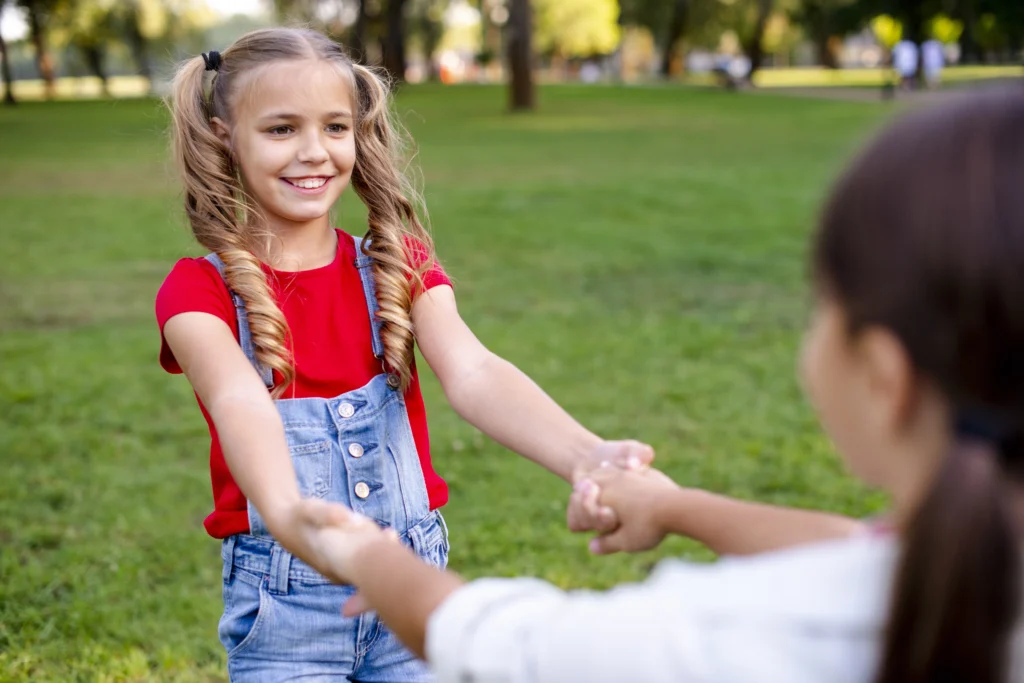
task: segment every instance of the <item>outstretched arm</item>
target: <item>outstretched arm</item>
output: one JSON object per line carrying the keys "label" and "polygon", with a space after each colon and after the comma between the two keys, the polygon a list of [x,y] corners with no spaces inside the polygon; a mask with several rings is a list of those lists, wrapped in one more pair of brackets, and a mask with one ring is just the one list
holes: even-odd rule
{"label": "outstretched arm", "polygon": [[591,544],[592,551],[602,554],[624,551],[632,552],[654,548],[668,533],[685,536],[701,542],[720,555],[749,555],[814,542],[849,536],[864,529],[864,524],[857,520],[825,512],[784,507],[744,501],[698,489],[681,488],[665,475],[653,469],[626,472],[611,468],[602,468],[592,473],[578,488],[598,487],[600,503],[614,509],[621,523],[615,531],[595,538]]}
{"label": "outstretched arm", "polygon": [[263,382],[242,351],[228,325],[216,316],[201,312],[186,312],[170,318],[164,326],[164,336],[177,361],[213,420],[229,470],[245,496],[259,511],[272,535],[288,550],[321,571],[325,568],[312,537],[317,528],[310,516],[327,514],[322,508],[335,507],[322,501],[302,499],[291,460],[280,416]]}
{"label": "outstretched arm", "polygon": [[567,481],[572,481],[579,468],[588,469],[604,459],[624,466],[632,458],[635,464],[648,464],[653,458],[653,452],[648,446],[632,441],[606,442],[579,424],[532,380],[512,364],[491,352],[479,341],[459,315],[453,291],[450,286],[437,286],[417,298],[412,311],[417,342],[424,357],[437,376],[451,406],[461,417],[504,446],[539,464]]}

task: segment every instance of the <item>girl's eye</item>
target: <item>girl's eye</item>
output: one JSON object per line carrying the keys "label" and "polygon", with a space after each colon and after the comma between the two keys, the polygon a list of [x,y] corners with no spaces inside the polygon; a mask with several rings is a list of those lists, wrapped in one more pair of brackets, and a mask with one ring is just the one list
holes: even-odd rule
{"label": "girl's eye", "polygon": [[334,134],[339,134],[344,132],[349,128],[344,124],[329,124],[327,127],[327,132]]}
{"label": "girl's eye", "polygon": [[270,129],[267,131],[272,135],[285,135],[291,131],[291,127],[282,125],[283,126],[277,126]]}

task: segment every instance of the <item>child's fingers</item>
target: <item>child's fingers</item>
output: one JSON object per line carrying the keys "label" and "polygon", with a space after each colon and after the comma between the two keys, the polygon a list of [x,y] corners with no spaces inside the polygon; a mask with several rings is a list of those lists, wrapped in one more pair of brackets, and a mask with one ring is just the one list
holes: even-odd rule
{"label": "child's fingers", "polygon": [[591,516],[587,506],[588,496],[594,495],[589,491],[594,485],[586,480],[582,480],[575,487],[570,497],[567,512],[567,521],[570,531],[576,532],[592,530]]}
{"label": "child's fingers", "polygon": [[588,529],[603,532],[614,530],[617,525],[617,518],[611,509],[600,505],[599,501],[601,490],[594,482],[587,481],[583,495],[583,509],[586,516]]}
{"label": "child's fingers", "polygon": [[343,525],[352,521],[354,516],[353,512],[341,505],[317,499],[304,499],[302,503],[302,515],[306,521],[316,528],[320,528]]}
{"label": "child's fingers", "polygon": [[361,593],[357,593],[346,601],[342,608],[342,615],[346,617],[353,617],[358,616],[366,612],[371,611],[371,607]]}
{"label": "child's fingers", "polygon": [[582,494],[575,491],[570,496],[566,512],[567,524],[570,531],[575,532],[584,531],[581,520]]}
{"label": "child's fingers", "polygon": [[625,466],[630,469],[637,469],[641,467],[650,465],[655,458],[655,453],[652,447],[646,444],[633,440],[628,440],[624,442],[627,445],[625,457]]}
{"label": "child's fingers", "polygon": [[590,552],[596,555],[606,555],[615,553],[623,550],[621,532],[614,532],[616,533],[605,534],[597,536],[590,541],[589,546]]}
{"label": "child's fingers", "polygon": [[611,466],[607,467],[603,466],[593,471],[587,478],[587,481],[591,482],[600,492],[601,488],[613,483],[620,478],[627,475],[617,468]]}
{"label": "child's fingers", "polygon": [[600,522],[596,529],[599,531],[614,531],[619,525],[619,520],[618,516],[612,508],[603,505],[598,512]]}
{"label": "child's fingers", "polygon": [[599,503],[600,489],[590,479],[584,479],[577,482],[570,497],[567,512],[567,523],[570,530],[575,532],[586,531],[593,531],[606,532],[614,530],[618,525],[618,517],[612,509]]}

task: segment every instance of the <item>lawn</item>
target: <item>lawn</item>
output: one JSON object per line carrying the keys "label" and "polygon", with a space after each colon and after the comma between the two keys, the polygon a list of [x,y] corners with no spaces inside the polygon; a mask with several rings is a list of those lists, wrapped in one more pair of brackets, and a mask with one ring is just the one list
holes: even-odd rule
{"label": "lawn", "polygon": [[[397,105],[416,138],[440,258],[455,279],[462,314],[486,344],[524,369],[585,424],[607,437],[642,437],[657,448],[659,465],[680,482],[745,497],[866,516],[884,502],[849,479],[820,433],[794,377],[795,357],[809,304],[804,253],[818,203],[841,162],[892,111],[880,103],[849,103],[681,89],[555,87],[541,91],[541,112],[522,116],[503,114],[504,90],[490,87],[417,87],[404,90]],[[152,303],[155,291],[177,257],[197,252],[184,222],[167,150],[165,113],[152,100],[28,103],[0,111],[0,509],[0,681],[224,681],[223,655],[216,637],[220,588],[219,544],[206,536],[200,523],[209,510],[208,434],[185,379],[161,372]],[[455,416],[422,363],[436,466],[450,483],[451,566],[468,576],[531,574],[568,586],[600,587],[642,577],[660,556],[710,557],[695,544],[675,539],[651,554],[593,559],[583,538],[564,531],[565,484],[487,440]],[[339,215],[340,226],[361,234],[358,199],[346,194]]]}

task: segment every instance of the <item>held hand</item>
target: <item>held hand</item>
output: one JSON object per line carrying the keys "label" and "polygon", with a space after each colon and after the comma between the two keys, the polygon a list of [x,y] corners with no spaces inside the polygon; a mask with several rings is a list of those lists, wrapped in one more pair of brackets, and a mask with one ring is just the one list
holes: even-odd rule
{"label": "held hand", "polygon": [[386,532],[373,521],[341,505],[316,499],[302,499],[289,508],[289,526],[294,536],[298,538],[305,551],[303,559],[334,583],[350,583],[354,558],[357,552],[371,542],[386,538],[398,539],[393,532]]}
{"label": "held hand", "polygon": [[608,532],[613,531],[618,525],[618,520],[613,509],[598,504],[596,488],[584,485],[588,475],[603,466],[625,469],[640,469],[649,466],[654,458],[654,451],[650,446],[634,440],[604,441],[576,466],[573,476],[574,491],[570,498],[567,510],[567,527],[574,532],[593,531]]}
{"label": "held hand", "polygon": [[678,494],[680,489],[669,477],[652,468],[629,470],[607,467],[594,471],[583,485],[598,490],[588,494],[596,497],[599,505],[613,510],[619,521],[618,528],[595,537],[590,544],[591,551],[596,554],[608,554],[618,552],[638,552],[656,547],[665,537],[667,530],[661,520],[661,502],[665,497]]}

